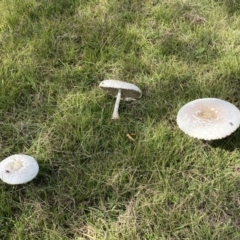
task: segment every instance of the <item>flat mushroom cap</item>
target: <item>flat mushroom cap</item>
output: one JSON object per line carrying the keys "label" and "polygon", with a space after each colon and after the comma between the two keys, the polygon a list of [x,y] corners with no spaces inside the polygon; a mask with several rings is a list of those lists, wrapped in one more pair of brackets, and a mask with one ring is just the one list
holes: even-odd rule
{"label": "flat mushroom cap", "polygon": [[21,184],[26,183],[32,180],[37,174],[39,170],[39,166],[36,160],[32,157],[28,155],[20,154],[16,154],[6,158],[0,162],[0,177],[2,181],[7,183],[10,184]]}
{"label": "flat mushroom cap", "polygon": [[129,83],[117,80],[113,80],[109,79],[111,80],[105,80],[100,83],[99,87],[108,92],[109,94],[114,96],[115,97],[116,97],[119,89],[121,89],[121,99],[126,101],[135,100],[141,97],[142,96],[142,92],[141,91],[136,85]]}
{"label": "flat mushroom cap", "polygon": [[235,131],[239,127],[240,123],[240,112],[238,108],[232,104],[226,101],[220,99],[214,98],[202,98],[190,102],[183,106],[179,111],[177,117],[177,123],[180,129],[187,134],[192,137],[200,139],[208,140],[221,139],[229,135]]}

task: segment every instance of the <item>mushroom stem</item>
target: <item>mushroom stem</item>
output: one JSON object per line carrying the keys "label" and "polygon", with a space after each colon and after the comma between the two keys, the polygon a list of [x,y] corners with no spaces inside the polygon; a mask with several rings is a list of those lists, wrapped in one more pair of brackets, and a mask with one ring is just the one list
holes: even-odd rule
{"label": "mushroom stem", "polygon": [[118,111],[121,98],[121,89],[118,89],[118,91],[115,103],[114,110],[112,115],[112,119],[119,119],[119,115]]}

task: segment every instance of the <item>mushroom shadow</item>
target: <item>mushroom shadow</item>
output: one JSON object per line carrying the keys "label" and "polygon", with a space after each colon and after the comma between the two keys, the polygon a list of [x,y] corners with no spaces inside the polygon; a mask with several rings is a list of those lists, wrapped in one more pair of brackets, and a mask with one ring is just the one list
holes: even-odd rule
{"label": "mushroom shadow", "polygon": [[230,152],[231,152],[237,149],[240,149],[240,140],[239,142],[240,136],[240,128],[238,128],[235,132],[225,138],[217,140],[212,141],[208,144],[212,147],[215,148],[219,148],[224,149]]}

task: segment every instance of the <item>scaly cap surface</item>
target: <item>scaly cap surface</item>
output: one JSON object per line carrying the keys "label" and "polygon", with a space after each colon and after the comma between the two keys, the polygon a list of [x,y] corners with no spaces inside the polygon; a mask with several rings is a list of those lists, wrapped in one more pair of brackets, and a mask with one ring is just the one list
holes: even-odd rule
{"label": "scaly cap surface", "polygon": [[5,182],[9,184],[20,184],[28,182],[32,180],[37,174],[39,170],[39,166],[36,160],[32,157],[28,155],[20,154],[16,154],[6,158],[0,162],[0,178]]}
{"label": "scaly cap surface", "polygon": [[229,135],[235,131],[239,127],[240,123],[240,112],[238,108],[232,104],[226,101],[220,99],[214,98],[202,98],[190,102],[183,106],[179,111],[177,117],[177,123],[180,129],[187,134],[192,137],[200,139],[209,140],[220,139],[225,137]]}

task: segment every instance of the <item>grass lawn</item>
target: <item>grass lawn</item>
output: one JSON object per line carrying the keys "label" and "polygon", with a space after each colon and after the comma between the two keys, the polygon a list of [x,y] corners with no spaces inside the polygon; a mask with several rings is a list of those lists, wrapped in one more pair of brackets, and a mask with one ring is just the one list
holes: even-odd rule
{"label": "grass lawn", "polygon": [[[176,125],[176,114],[184,104],[197,98],[210,97],[220,98],[240,107],[240,0],[145,0],[0,0],[0,159],[16,153],[30,154],[37,159],[41,171],[33,181],[23,185],[10,185],[0,182],[0,239],[21,240],[43,239],[50,240],[196,240],[240,240],[240,129],[225,139],[215,141],[210,145],[186,135]],[[116,121],[110,120],[115,100],[100,89],[98,84],[105,79],[118,79],[136,84],[143,92],[142,99],[129,103],[121,102],[119,111],[120,119]],[[132,134],[133,140],[126,135]]]}

